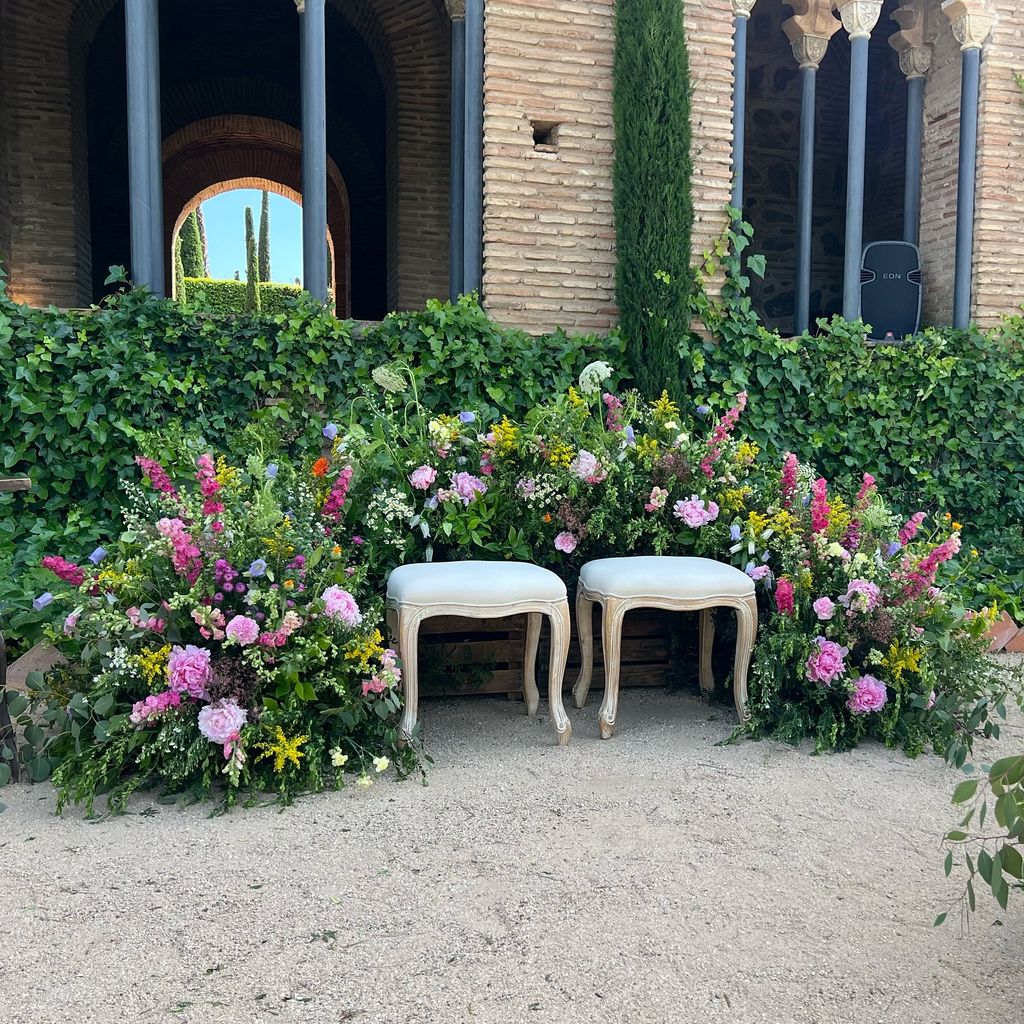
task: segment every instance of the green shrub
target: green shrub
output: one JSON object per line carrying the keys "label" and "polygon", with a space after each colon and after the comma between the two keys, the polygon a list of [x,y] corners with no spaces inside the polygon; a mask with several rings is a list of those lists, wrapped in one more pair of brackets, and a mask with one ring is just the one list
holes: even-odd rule
{"label": "green shrub", "polygon": [[247,313],[257,312],[260,308],[260,297],[259,284],[261,279],[259,274],[257,246],[254,230],[252,208],[247,206],[244,213],[246,256],[246,285],[245,289],[243,311]]}
{"label": "green shrub", "polygon": [[265,283],[271,281],[270,245],[269,194],[265,189],[262,193],[261,210],[259,227],[258,256],[259,282]]}
{"label": "green shrub", "polygon": [[[241,281],[194,278],[185,278],[185,295],[192,306],[211,313],[224,314],[243,314],[245,303],[246,283]],[[268,282],[259,282],[260,309],[267,313],[282,313],[288,308],[289,302],[301,294],[302,290],[300,286]]]}
{"label": "green shrub", "polygon": [[690,191],[690,92],[687,49],[683,23],[683,7],[678,0],[635,0],[615,6],[614,121],[615,130],[614,195],[616,222],[616,295],[633,375],[640,392],[654,398],[666,387],[677,400],[685,393],[685,370],[679,357],[678,342],[688,335],[690,319],[692,201]]}
{"label": "green shrub", "polygon": [[198,221],[197,213],[194,211],[186,217],[179,232],[179,238],[184,276],[197,278],[206,276],[204,249]]}
{"label": "green shrub", "polygon": [[266,282],[261,282],[259,286],[260,298],[260,308],[266,315],[284,312],[292,301],[302,294],[301,286]]}

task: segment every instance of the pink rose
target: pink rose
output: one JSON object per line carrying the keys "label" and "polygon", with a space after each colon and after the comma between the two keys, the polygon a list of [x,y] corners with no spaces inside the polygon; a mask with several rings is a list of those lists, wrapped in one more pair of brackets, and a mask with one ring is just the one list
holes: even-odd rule
{"label": "pink rose", "polygon": [[578,540],[575,535],[570,532],[564,531],[555,536],[554,545],[557,550],[563,553],[570,554],[575,550],[578,544]]}
{"label": "pink rose", "polygon": [[231,700],[226,699],[204,706],[198,713],[198,726],[200,731],[210,742],[223,745],[225,759],[231,758],[233,747],[240,737],[240,731],[247,721],[247,711]]}
{"label": "pink rose", "polygon": [[207,687],[212,678],[212,671],[210,667],[210,651],[193,645],[188,645],[184,648],[176,646],[172,649],[168,662],[169,689],[176,693],[186,693],[197,699],[207,699]]}
{"label": "pink rose", "polygon": [[878,679],[870,675],[863,675],[854,682],[854,691],[847,703],[849,710],[855,714],[865,714],[880,710],[887,701],[887,693],[885,685]]}
{"label": "pink rose", "polygon": [[337,585],[333,585],[325,590],[322,596],[325,605],[324,614],[330,618],[339,620],[351,627],[358,626],[362,620],[362,615],[355,600],[351,594]]}
{"label": "pink rose", "polygon": [[699,528],[712,522],[719,516],[719,506],[714,501],[706,502],[695,495],[689,499],[676,502],[673,511],[674,516],[684,522],[692,528]]}
{"label": "pink rose", "polygon": [[420,490],[428,490],[433,484],[437,475],[436,470],[426,465],[422,465],[409,474],[408,479],[413,488]]}
{"label": "pink rose", "polygon": [[831,620],[834,614],[835,606],[831,599],[826,596],[817,599],[813,602],[812,607],[819,620],[824,621]]}
{"label": "pink rose", "polygon": [[818,648],[812,651],[806,662],[806,675],[808,680],[820,683],[826,686],[846,672],[845,657],[848,653],[848,649],[822,636],[818,636],[813,639]]}
{"label": "pink rose", "polygon": [[260,632],[260,627],[256,620],[244,615],[237,615],[228,622],[225,631],[226,637],[233,640],[242,646],[247,646],[256,642]]}

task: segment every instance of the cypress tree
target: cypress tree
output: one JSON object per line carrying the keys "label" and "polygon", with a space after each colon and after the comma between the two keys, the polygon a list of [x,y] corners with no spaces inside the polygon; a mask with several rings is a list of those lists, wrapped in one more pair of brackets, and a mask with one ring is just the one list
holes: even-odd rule
{"label": "cypress tree", "polygon": [[178,302],[182,302],[186,301],[186,290],[184,280],[185,276],[181,252],[181,239],[179,233],[179,237],[175,239],[174,248],[174,291],[175,297]]}
{"label": "cypress tree", "polygon": [[676,399],[683,395],[687,370],[679,354],[688,348],[690,316],[692,200],[691,196],[690,91],[687,53],[681,0],[629,0],[615,4],[615,47],[613,93],[615,148],[613,179],[617,246],[616,295],[634,381],[642,394],[655,398],[665,387]]}
{"label": "cypress tree", "polygon": [[200,237],[202,257],[203,273],[203,277],[210,278],[207,239],[205,228],[205,222],[202,207],[202,203],[197,207],[196,214],[196,219]]}
{"label": "cypress tree", "polygon": [[179,232],[179,238],[183,268],[185,277],[196,278],[202,278],[207,276],[203,261],[202,245],[197,216],[194,210],[184,221]]}
{"label": "cypress tree", "polygon": [[262,194],[258,248],[259,279],[262,283],[271,281],[270,258],[269,195],[265,189]]}
{"label": "cypress tree", "polygon": [[247,206],[245,210],[246,270],[246,287],[244,309],[245,313],[252,313],[260,310],[259,274],[256,238],[254,229],[252,208]]}

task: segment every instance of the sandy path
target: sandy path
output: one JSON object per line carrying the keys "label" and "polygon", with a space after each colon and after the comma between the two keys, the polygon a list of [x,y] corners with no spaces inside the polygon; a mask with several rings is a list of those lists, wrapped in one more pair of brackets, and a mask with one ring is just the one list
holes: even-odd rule
{"label": "sandy path", "polygon": [[[97,823],[52,816],[52,794],[42,787],[9,787],[0,821],[0,920],[9,939],[0,964],[0,1020],[3,1024],[290,1021],[361,1024],[607,1022],[918,1022],[988,1024],[1017,1021],[1024,982],[1024,899],[998,928],[988,900],[966,937],[956,925],[932,929],[933,915],[952,901],[960,886],[942,875],[937,840],[954,819],[947,799],[957,776],[934,757],[913,762],[873,745],[849,755],[820,757],[769,742],[716,747],[734,721],[725,710],[706,708],[695,697],[630,691],[621,699],[618,735],[608,743],[597,739],[595,702],[572,715],[576,732],[571,749],[556,749],[545,716],[527,721],[519,704],[483,698],[425,702],[424,714],[434,766],[426,789],[411,781],[309,798],[282,814],[271,807],[209,819],[202,807],[183,810],[139,799],[132,815]],[[1020,747],[1024,731],[1017,717],[1002,748]]]}

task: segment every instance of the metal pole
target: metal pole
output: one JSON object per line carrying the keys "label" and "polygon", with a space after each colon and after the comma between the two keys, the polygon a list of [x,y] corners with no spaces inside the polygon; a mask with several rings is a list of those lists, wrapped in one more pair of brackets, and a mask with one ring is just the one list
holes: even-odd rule
{"label": "metal pole", "polygon": [[843,317],[848,320],[858,319],[860,312],[860,268],[862,249],[866,131],[867,82],[869,47],[869,37],[855,35],[851,40],[851,58],[849,112],[846,228],[843,285]]}
{"label": "metal pole", "polygon": [[147,125],[150,110],[147,74],[148,30],[147,21],[152,9],[146,0],[125,0],[125,28],[127,83],[130,229],[131,251],[131,277],[135,285],[154,288],[153,272],[155,260],[152,250],[152,232],[150,172],[151,161]]}
{"label": "metal pole", "polygon": [[747,55],[747,24],[750,12],[744,12],[734,17],[733,106],[733,142],[732,161],[733,183],[731,206],[742,210],[744,196],[743,179],[744,168],[745,134],[746,71]]}
{"label": "metal pole", "polygon": [[450,123],[450,226],[449,297],[454,302],[463,291],[465,210],[465,128],[466,69],[465,62],[466,30],[465,19],[460,18],[451,20],[451,100]]}
{"label": "metal pole", "polygon": [[923,103],[924,77],[915,76],[907,79],[906,145],[903,219],[903,240],[917,245],[919,238],[922,145],[923,139]]}
{"label": "metal pole", "polygon": [[483,111],[484,21],[483,0],[467,0],[465,27],[465,138],[464,181],[465,197],[464,230],[464,272],[462,286],[464,292],[480,291],[482,286],[483,165]]}
{"label": "metal pole", "polygon": [[146,0],[147,14],[147,48],[148,120],[147,126],[149,155],[150,222],[152,257],[151,287],[154,293],[160,296],[165,295],[165,265],[163,199],[160,57],[159,0]]}
{"label": "metal pole", "polygon": [[976,158],[981,48],[972,47],[962,51],[962,71],[961,84],[957,197],[953,326],[959,329],[967,329],[970,319],[972,255],[976,174]]}
{"label": "metal pole", "polygon": [[304,10],[300,14],[301,59],[302,175],[303,270],[305,290],[324,303],[328,300],[326,130],[325,0],[305,0]]}
{"label": "metal pole", "polygon": [[805,66],[800,69],[801,81],[801,102],[797,229],[797,264],[795,294],[794,326],[796,334],[803,334],[809,327],[810,278],[813,211],[814,138],[815,126],[816,66]]}

